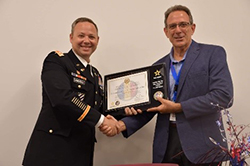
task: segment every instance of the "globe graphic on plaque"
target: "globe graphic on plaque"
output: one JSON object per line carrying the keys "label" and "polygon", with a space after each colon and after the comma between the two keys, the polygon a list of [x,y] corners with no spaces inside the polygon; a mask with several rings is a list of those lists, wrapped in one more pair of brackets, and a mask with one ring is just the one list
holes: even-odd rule
{"label": "globe graphic on plaque", "polygon": [[120,100],[130,100],[134,97],[136,96],[137,92],[137,84],[129,79],[130,78],[125,78],[123,83],[118,87],[118,96]]}

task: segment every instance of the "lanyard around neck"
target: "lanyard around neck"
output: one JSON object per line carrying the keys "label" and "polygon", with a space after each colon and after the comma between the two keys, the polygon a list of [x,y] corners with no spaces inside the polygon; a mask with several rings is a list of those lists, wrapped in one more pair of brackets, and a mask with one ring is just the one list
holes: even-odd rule
{"label": "lanyard around neck", "polygon": [[175,81],[175,84],[173,94],[173,99],[171,100],[175,101],[176,99],[177,93],[179,82],[180,75],[184,60],[180,62],[179,62],[181,66],[180,65],[180,69],[178,73],[178,75],[174,67],[173,63],[172,61],[170,67],[172,75]]}

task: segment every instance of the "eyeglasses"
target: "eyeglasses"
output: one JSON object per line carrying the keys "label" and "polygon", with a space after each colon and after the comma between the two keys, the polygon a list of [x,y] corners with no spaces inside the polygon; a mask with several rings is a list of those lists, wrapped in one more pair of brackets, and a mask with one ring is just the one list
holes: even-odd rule
{"label": "eyeglasses", "polygon": [[186,27],[192,24],[188,22],[181,22],[177,24],[176,23],[168,25],[168,29],[172,30],[176,29],[177,26],[182,29],[188,28]]}

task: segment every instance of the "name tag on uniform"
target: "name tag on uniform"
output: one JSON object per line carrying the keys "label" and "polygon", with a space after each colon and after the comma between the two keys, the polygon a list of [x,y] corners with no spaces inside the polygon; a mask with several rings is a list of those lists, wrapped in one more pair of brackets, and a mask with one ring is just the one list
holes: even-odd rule
{"label": "name tag on uniform", "polygon": [[82,84],[80,85],[85,85],[87,79],[84,77],[78,74],[71,72],[71,75],[74,76],[73,81],[75,83]]}
{"label": "name tag on uniform", "polygon": [[85,85],[86,81],[82,79],[78,78],[73,78],[73,82],[76,83],[83,85]]}

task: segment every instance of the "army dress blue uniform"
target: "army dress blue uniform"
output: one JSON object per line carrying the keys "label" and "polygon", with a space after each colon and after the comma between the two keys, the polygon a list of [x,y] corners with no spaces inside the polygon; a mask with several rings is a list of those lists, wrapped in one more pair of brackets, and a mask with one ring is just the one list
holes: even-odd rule
{"label": "army dress blue uniform", "polygon": [[43,99],[41,111],[33,131],[25,152],[23,163],[24,166],[89,166],[93,165],[93,156],[95,140],[95,126],[99,120],[102,113],[103,93],[101,82],[101,77],[97,69],[88,65],[85,67],[71,50],[65,54],[56,51],[51,52],[46,58],[44,62],[41,79],[42,81],[42,95]]}

